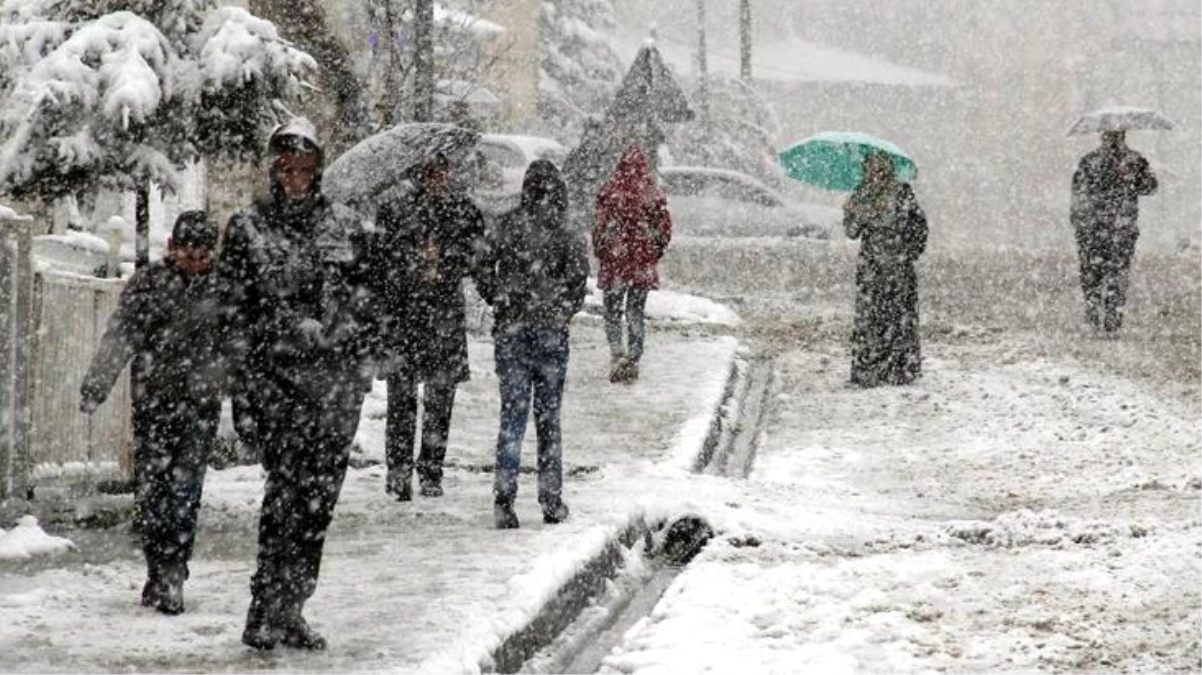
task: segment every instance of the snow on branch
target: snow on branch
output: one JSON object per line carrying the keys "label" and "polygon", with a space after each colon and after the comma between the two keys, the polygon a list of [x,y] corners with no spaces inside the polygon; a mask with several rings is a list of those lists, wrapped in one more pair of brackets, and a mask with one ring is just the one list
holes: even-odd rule
{"label": "snow on branch", "polygon": [[0,190],[52,198],[102,186],[126,190],[150,181],[170,189],[175,185],[177,169],[200,153],[216,158],[248,159],[261,152],[262,137],[274,122],[273,104],[293,102],[300,94],[306,78],[317,69],[313,59],[280,38],[274,26],[238,7],[217,7],[213,0],[0,0]]}
{"label": "snow on branch", "polygon": [[196,39],[201,44],[198,61],[205,89],[212,90],[227,85],[239,85],[260,77],[268,77],[297,88],[301,82],[300,74],[316,71],[317,65],[313,58],[295,48],[280,38],[274,25],[270,22],[256,17],[241,8],[226,6],[211,12]]}

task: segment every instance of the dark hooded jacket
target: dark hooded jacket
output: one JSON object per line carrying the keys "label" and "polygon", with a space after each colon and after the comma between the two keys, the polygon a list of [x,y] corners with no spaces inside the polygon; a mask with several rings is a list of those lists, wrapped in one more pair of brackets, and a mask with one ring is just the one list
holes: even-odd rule
{"label": "dark hooded jacket", "polygon": [[169,413],[181,402],[205,405],[218,403],[223,383],[223,374],[216,346],[216,338],[219,316],[214,274],[189,275],[181,272],[171,260],[161,260],[137,271],[130,278],[122,292],[117,310],[109,317],[105,333],[81,386],[81,397],[88,402],[103,403],[126,364],[133,359],[137,364],[133,398],[139,408],[151,413]]}
{"label": "dark hooded jacket", "polygon": [[342,205],[330,203],[320,192],[320,173],[307,199],[286,201],[276,176],[271,175],[271,196],[257,200],[231,217],[218,267],[225,305],[224,336],[232,367],[240,387],[270,386],[288,396],[297,396],[313,401],[321,400],[336,384],[348,386],[362,378],[374,347],[372,307],[364,273],[368,234],[359,215]]}
{"label": "dark hooded jacket", "polygon": [[[457,381],[467,380],[470,374],[467,349],[466,313],[462,282],[465,277],[474,277],[478,287],[485,242],[483,214],[467,197],[449,189],[437,197],[427,196],[419,189],[381,207],[376,216],[377,242],[374,257],[373,285],[378,298],[382,349],[392,369],[408,371],[420,380],[447,374]],[[439,252],[433,265],[422,254],[423,244],[432,245]]]}
{"label": "dark hooded jacket", "polygon": [[1158,183],[1145,158],[1137,152],[1124,146],[1105,145],[1083,156],[1073,177],[1071,218],[1078,240],[1084,243],[1097,238],[1128,237],[1132,239],[1138,236],[1138,197],[1152,194],[1157,190]]}
{"label": "dark hooded jacket", "polygon": [[519,324],[559,327],[566,326],[574,314],[581,309],[587,290],[588,259],[586,239],[569,227],[567,189],[558,169],[550,161],[538,160],[529,166],[524,180],[520,205],[500,219],[491,237],[486,267],[490,273],[482,294],[494,307],[494,332]]}

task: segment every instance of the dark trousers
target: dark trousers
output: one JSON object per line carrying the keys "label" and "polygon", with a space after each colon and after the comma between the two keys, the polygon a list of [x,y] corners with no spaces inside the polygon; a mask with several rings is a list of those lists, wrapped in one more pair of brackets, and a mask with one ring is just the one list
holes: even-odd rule
{"label": "dark trousers", "polygon": [[1136,232],[1120,231],[1110,233],[1095,233],[1088,236],[1078,236],[1078,248],[1081,284],[1084,298],[1086,318],[1091,325],[1107,332],[1115,332],[1121,328],[1123,313],[1129,282],[1129,272],[1137,238]]}
{"label": "dark trousers", "polygon": [[335,384],[320,401],[285,394],[266,385],[247,395],[255,419],[256,438],[267,475],[259,525],[257,569],[251,581],[252,613],[258,610],[269,616],[298,611],[315,590],[319,574],[326,531],[332,519],[348,465],[349,451],[357,425],[363,394],[358,381]]}
{"label": "dark trousers", "polygon": [[141,533],[143,549],[151,576],[156,576],[166,568],[181,568],[185,578],[192,553],[205,474],[218,426],[219,406],[216,402],[160,401],[156,405],[134,416],[136,448],[135,452],[136,500],[142,518]]}
{"label": "dark trousers", "polygon": [[[414,471],[414,447],[417,427],[418,379],[412,372],[405,371],[387,377],[387,411],[385,435],[386,462],[390,480],[407,480]],[[422,435],[416,467],[421,482],[441,482],[457,384],[450,374],[439,374],[423,382],[423,396]]]}
{"label": "dark trousers", "polygon": [[501,404],[494,484],[494,496],[499,501],[513,501],[516,495],[521,449],[532,401],[537,437],[538,498],[545,510],[551,511],[560,502],[562,489],[562,459],[561,404],[569,356],[569,333],[567,327],[547,327],[520,325],[498,331],[495,341],[495,365],[499,383]]}
{"label": "dark trousers", "polygon": [[[650,290],[639,288],[618,288],[603,291],[604,319],[604,331],[613,355],[624,355],[632,361],[638,363],[643,352],[645,337],[645,305]],[[623,317],[628,331],[626,349],[623,351]]]}

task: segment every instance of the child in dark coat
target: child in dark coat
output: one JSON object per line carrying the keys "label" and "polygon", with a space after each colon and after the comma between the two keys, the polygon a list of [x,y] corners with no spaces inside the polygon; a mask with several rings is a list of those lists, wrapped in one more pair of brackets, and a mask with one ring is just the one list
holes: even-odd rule
{"label": "child in dark coat", "polygon": [[184,611],[182,588],[192,551],[204,476],[218,424],[221,385],[216,346],[217,296],[211,269],[219,231],[203,211],[188,211],[177,217],[165,258],[135,272],[127,283],[81,386],[80,411],[91,414],[104,402],[125,365],[132,360],[133,421],[135,445],[136,500],[142,516],[142,538],[148,573],[140,602],[168,615]]}

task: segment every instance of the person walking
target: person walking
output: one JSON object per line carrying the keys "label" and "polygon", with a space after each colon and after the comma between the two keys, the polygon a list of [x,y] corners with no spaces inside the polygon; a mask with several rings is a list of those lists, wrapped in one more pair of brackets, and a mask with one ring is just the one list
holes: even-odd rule
{"label": "person walking", "polygon": [[889,154],[873,151],[864,159],[862,180],[844,204],[843,225],[848,238],[861,240],[855,276],[856,284],[855,314],[852,341],[851,383],[863,387],[872,387],[884,384],[902,385],[913,382],[921,373],[917,278],[914,261],[925,251],[928,231],[927,220],[910,185],[898,180]]}
{"label": "person walking", "polygon": [[1072,180],[1071,218],[1078,250],[1081,284],[1084,296],[1086,321],[1095,329],[1112,336],[1121,328],[1130,268],[1139,234],[1138,221],[1138,197],[1154,194],[1159,184],[1145,157],[1126,146],[1124,131],[1103,132],[1101,146],[1081,158]]}
{"label": "person walking", "polygon": [[669,244],[671,236],[671,221],[666,198],[652,175],[648,156],[633,142],[625,150],[614,170],[597,194],[592,241],[593,249],[600,266],[598,284],[603,292],[605,334],[611,350],[610,382],[633,382],[639,378],[639,363],[644,351],[645,335],[645,305],[649,291],[658,288],[657,265]]}
{"label": "person walking", "polygon": [[376,225],[382,229],[376,276],[384,314],[383,342],[386,355],[387,409],[385,440],[387,471],[385,490],[401,501],[411,501],[417,416],[417,385],[423,384],[422,435],[416,466],[422,496],[437,497],[443,495],[442,478],[456,388],[470,377],[466,333],[466,310],[461,280],[478,275],[485,245],[483,215],[467,197],[451,187],[449,162],[445,156],[436,154],[418,168],[416,191],[404,198],[384,205],[377,214]]}
{"label": "person walking", "polygon": [[489,245],[483,294],[494,310],[495,361],[501,400],[494,483],[494,524],[500,530],[520,527],[514,508],[521,449],[532,399],[537,436],[538,499],[545,524],[561,523],[570,512],[562,497],[562,463],[561,404],[569,356],[569,326],[572,316],[581,309],[587,292],[588,258],[585,237],[570,227],[567,188],[556,166],[548,160],[537,160],[528,167],[523,183],[520,205],[500,220]]}
{"label": "person walking", "polygon": [[367,371],[373,330],[370,296],[365,293],[364,257],[369,243],[363,223],[350,209],[326,199],[320,187],[324,154],[313,125],[301,117],[274,129],[268,141],[270,194],[231,216],[218,269],[227,308],[225,327],[235,395],[245,418],[238,431],[259,453],[267,475],[259,523],[257,567],[251,581],[251,601],[241,641],[255,649],[270,649],[278,645],[304,649],[324,649],[327,641],[307,624],[301,610],[317,586],[324,542],[345,475],[369,375]]}
{"label": "person walking", "polygon": [[135,360],[132,417],[135,445],[135,464],[140,478],[134,495],[143,519],[140,535],[148,573],[141,595],[141,604],[172,616],[184,612],[183,583],[188,578],[204,478],[217,429],[223,380],[216,340],[219,316],[219,299],[211,270],[219,230],[203,211],[186,211],[178,216],[169,239],[165,258],[136,271],[127,282],[80,388],[80,411],[92,415],[105,400],[127,363]]}

